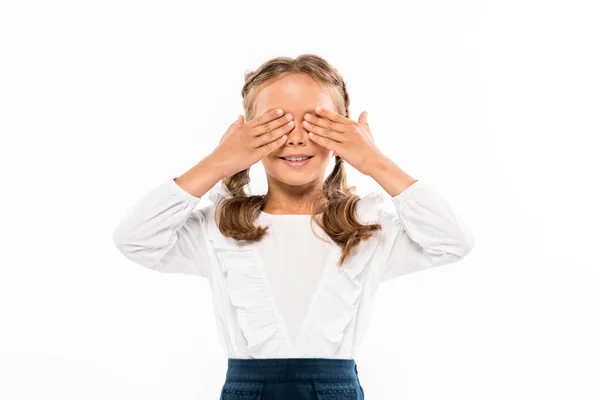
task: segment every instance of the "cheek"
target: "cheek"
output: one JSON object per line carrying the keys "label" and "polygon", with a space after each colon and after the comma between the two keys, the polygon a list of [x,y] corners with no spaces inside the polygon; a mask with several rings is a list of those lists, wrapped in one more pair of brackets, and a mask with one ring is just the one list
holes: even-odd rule
{"label": "cheek", "polygon": [[261,159],[261,162],[263,166],[263,168],[267,170],[271,168],[274,164],[276,160],[273,159],[268,157],[265,157]]}
{"label": "cheek", "polygon": [[329,150],[325,149],[325,151],[320,151],[317,153],[318,157],[318,162],[321,167],[326,167],[332,160],[333,152]]}
{"label": "cheek", "polygon": [[320,146],[319,150],[318,151],[319,157],[326,159],[328,159],[332,157],[333,153],[332,151],[324,147]]}
{"label": "cheek", "polygon": [[279,169],[285,166],[283,162],[280,159],[273,156],[268,156],[261,159],[261,161],[264,169],[268,171],[272,171],[275,172],[279,167]]}

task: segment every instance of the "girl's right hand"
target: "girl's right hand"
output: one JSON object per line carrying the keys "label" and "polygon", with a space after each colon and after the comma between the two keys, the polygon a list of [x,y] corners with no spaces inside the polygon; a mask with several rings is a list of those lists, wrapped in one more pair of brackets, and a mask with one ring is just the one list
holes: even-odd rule
{"label": "girl's right hand", "polygon": [[215,158],[223,160],[223,174],[226,178],[238,172],[248,168],[283,145],[287,138],[287,134],[294,128],[294,122],[291,114],[279,115],[275,109],[267,112],[249,121],[244,123],[244,118],[241,114],[236,121],[231,125],[222,137],[217,147],[213,150],[212,154]]}

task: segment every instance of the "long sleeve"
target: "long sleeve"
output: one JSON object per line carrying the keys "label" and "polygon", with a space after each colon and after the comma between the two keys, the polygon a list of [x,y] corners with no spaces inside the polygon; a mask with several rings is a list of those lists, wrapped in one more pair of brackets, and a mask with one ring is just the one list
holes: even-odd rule
{"label": "long sleeve", "polygon": [[463,258],[472,250],[474,241],[471,232],[453,211],[445,200],[435,188],[424,182],[418,180],[395,197],[390,197],[394,207],[392,211],[385,210],[382,222],[383,233],[382,238],[382,262],[379,278],[380,283],[390,280],[399,276],[437,266],[441,266],[455,262]]}
{"label": "long sleeve", "polygon": [[210,206],[194,211],[194,207],[198,204],[201,198],[192,195],[184,190],[175,182],[173,177],[145,194],[125,215],[120,221],[113,234],[113,240],[119,251],[129,259],[140,265],[160,272],[189,274],[209,277],[210,272],[207,251],[205,244],[206,230],[206,223]]}

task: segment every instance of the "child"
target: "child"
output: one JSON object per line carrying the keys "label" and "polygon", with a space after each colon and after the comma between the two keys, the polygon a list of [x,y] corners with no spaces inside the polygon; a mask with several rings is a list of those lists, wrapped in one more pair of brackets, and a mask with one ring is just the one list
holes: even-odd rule
{"label": "child", "polygon": [[[113,235],[117,247],[127,258],[147,268],[163,272],[193,274],[209,278],[218,333],[229,364],[220,399],[365,399],[354,359],[369,322],[374,297],[379,284],[405,274],[458,261],[473,249],[472,235],[434,187],[409,176],[376,147],[364,111],[356,122],[348,118],[349,98],[343,78],[322,57],[306,53],[294,59],[279,57],[266,62],[255,71],[247,73],[242,93],[247,122],[239,118],[227,130],[216,149],[187,172],[152,189],[124,216]],[[345,162],[377,181],[384,190],[359,198],[346,183]],[[267,174],[268,190],[265,195],[247,195],[244,189],[249,182],[249,167],[261,160]],[[212,205],[193,210],[208,190]],[[325,178],[325,170],[332,155],[336,158],[332,173]]]}

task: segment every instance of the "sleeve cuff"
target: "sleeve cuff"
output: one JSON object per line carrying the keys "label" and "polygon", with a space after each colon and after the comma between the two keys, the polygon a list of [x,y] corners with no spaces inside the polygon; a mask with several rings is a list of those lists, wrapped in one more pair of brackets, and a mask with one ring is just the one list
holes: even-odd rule
{"label": "sleeve cuff", "polygon": [[393,197],[392,196],[392,201],[397,204],[405,200],[410,196],[412,192],[419,189],[420,187],[426,185],[419,179],[418,179],[397,195]]}
{"label": "sleeve cuff", "polygon": [[186,191],[178,185],[175,181],[175,177],[172,177],[167,180],[166,184],[172,192],[176,193],[188,202],[197,203],[201,200],[201,197],[197,197]]}

